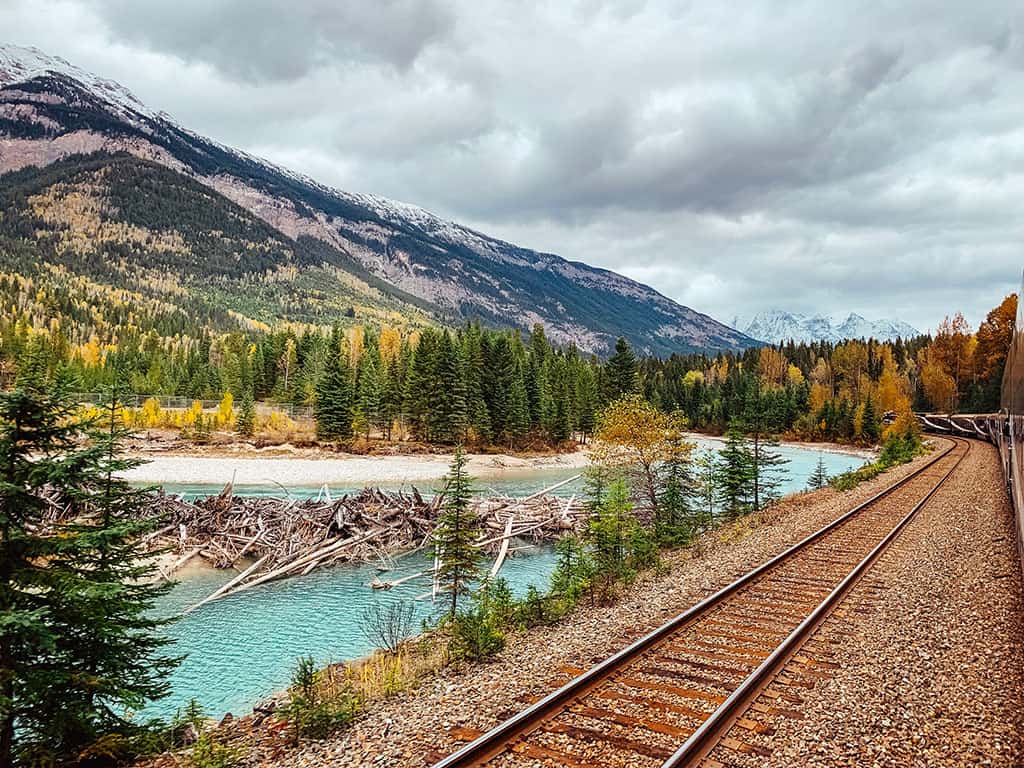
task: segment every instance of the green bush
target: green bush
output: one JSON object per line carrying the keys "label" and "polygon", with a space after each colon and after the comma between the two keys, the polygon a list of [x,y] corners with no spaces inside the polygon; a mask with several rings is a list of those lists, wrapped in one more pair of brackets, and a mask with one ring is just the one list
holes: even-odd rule
{"label": "green bush", "polygon": [[209,734],[202,733],[193,746],[190,758],[190,765],[194,768],[234,768],[242,763],[243,754],[241,749],[220,743]]}
{"label": "green bush", "polygon": [[487,584],[474,594],[471,607],[460,611],[447,622],[451,629],[450,652],[453,658],[478,661],[494,655],[504,649],[505,637],[502,628],[512,616],[513,608],[506,612],[503,597],[497,601],[489,592]]}
{"label": "green bush", "polygon": [[911,431],[905,434],[891,436],[884,444],[877,461],[873,463],[867,463],[857,469],[840,474],[830,480],[830,485],[837,490],[842,491],[852,490],[861,482],[872,479],[891,467],[910,462],[923,451],[923,446],[920,437]]}
{"label": "green bush", "polygon": [[312,656],[298,658],[292,677],[289,702],[282,708],[281,713],[293,725],[296,743],[302,737],[322,739],[352,722],[359,710],[360,699],[348,685],[325,696],[320,689],[320,673]]}
{"label": "green bush", "polygon": [[911,431],[901,435],[894,435],[887,439],[880,453],[878,463],[887,468],[911,461],[922,452],[923,447],[920,437]]}

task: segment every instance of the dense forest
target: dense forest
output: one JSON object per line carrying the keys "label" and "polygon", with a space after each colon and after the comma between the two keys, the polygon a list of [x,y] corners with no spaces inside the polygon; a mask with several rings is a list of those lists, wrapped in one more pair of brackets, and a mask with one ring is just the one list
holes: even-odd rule
{"label": "dense forest", "polygon": [[[212,426],[252,434],[266,424],[254,416],[254,402],[308,406],[315,416],[318,438],[333,441],[356,437],[513,448],[544,447],[588,438],[602,409],[625,394],[639,393],[662,411],[683,413],[691,429],[721,434],[756,401],[767,432],[799,439],[822,439],[870,444],[879,441],[884,413],[905,424],[912,410],[996,411],[1004,361],[1016,309],[1016,297],[1010,295],[972,332],[960,314],[941,323],[935,336],[890,342],[858,341],[767,346],[735,354],[638,358],[623,339],[606,361],[551,344],[539,325],[529,334],[488,329],[472,323],[459,328],[337,327],[328,331],[312,326],[164,335],[123,322],[104,338],[94,335],[82,343],[73,318],[56,307],[44,322],[14,311],[0,321],[0,365],[8,383],[52,377],[60,369],[73,376],[81,392],[99,391],[119,378],[136,394],[222,401],[221,413]],[[0,299],[16,309],[12,294],[24,290],[17,278],[0,276]],[[136,426],[163,426],[155,412],[134,421]]]}

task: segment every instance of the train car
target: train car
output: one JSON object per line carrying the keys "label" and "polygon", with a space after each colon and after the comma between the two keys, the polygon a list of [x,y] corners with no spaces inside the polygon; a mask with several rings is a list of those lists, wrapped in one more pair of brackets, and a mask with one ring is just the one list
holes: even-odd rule
{"label": "train car", "polygon": [[[995,414],[918,414],[918,418],[925,432],[986,439],[997,447],[1002,462],[1007,491],[1014,509],[1017,547],[1021,564],[1024,569],[1024,301],[1018,301],[1014,332],[1011,338],[1001,389],[1001,411]],[[1018,296],[1024,296],[1024,279]]]}

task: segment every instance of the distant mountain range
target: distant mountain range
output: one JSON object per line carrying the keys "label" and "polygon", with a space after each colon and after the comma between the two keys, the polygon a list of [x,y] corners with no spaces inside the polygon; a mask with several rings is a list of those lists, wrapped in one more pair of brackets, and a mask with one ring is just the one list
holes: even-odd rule
{"label": "distant mountain range", "polygon": [[7,237],[8,248],[0,247],[0,268],[36,272],[36,281],[45,279],[44,265],[92,281],[94,291],[128,288],[140,302],[156,303],[168,318],[175,313],[199,314],[227,328],[291,321],[377,323],[398,317],[454,325],[476,318],[491,326],[527,328],[541,322],[555,343],[574,343],[586,352],[607,353],[622,334],[642,353],[736,350],[759,345],[754,339],[622,275],[498,240],[404,203],[337,190],[197,134],[140,102],[125,88],[30,47],[0,46],[0,174],[18,171],[0,181],[10,215],[0,218],[0,238]]}
{"label": "distant mountain range", "polygon": [[906,338],[921,335],[917,329],[900,320],[884,319],[871,321],[853,312],[845,317],[816,315],[812,316],[778,310],[769,310],[757,314],[748,322],[743,324],[737,316],[734,321],[734,326],[742,329],[745,334],[758,340],[774,344],[791,340],[798,342],[822,341],[837,342],[849,339],[862,339],[893,340],[898,337]]}

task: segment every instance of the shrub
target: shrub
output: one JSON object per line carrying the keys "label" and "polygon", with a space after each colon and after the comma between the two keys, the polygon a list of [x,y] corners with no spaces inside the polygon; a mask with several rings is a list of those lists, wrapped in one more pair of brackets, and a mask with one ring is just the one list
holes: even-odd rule
{"label": "shrub", "polygon": [[453,658],[478,661],[494,655],[504,649],[505,639],[499,619],[499,611],[492,610],[491,600],[486,585],[474,594],[471,607],[460,611],[447,620],[451,630],[450,651]]}
{"label": "shrub", "polygon": [[234,768],[242,763],[243,753],[241,749],[221,743],[209,734],[204,733],[199,736],[192,749],[190,760],[191,768]]}
{"label": "shrub", "polygon": [[302,737],[321,739],[352,722],[359,709],[359,699],[349,684],[325,692],[321,691],[321,673],[316,667],[314,659],[308,656],[299,658],[293,675],[289,702],[282,709],[282,715],[292,723],[296,742]]}
{"label": "shrub", "polygon": [[368,606],[362,613],[361,631],[365,638],[376,647],[394,654],[398,652],[403,643],[409,639],[413,633],[415,605],[410,601],[402,600],[397,602],[385,603],[376,602]]}

